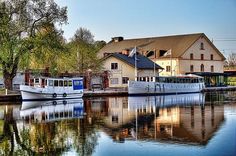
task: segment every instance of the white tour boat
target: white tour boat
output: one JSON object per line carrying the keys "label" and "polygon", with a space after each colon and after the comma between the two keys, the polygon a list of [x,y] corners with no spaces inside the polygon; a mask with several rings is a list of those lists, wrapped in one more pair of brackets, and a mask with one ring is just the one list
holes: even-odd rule
{"label": "white tour boat", "polygon": [[83,95],[83,78],[80,77],[76,78],[47,78],[41,77],[43,78],[36,78],[30,79],[30,82],[26,85],[20,85],[20,89],[23,101],[30,100],[28,101],[35,100],[49,100],[66,99],[81,98]]}
{"label": "white tour boat", "polygon": [[205,88],[204,81],[203,77],[202,77],[195,75],[190,74],[188,75],[173,76],[165,77],[155,77],[154,76],[153,81],[146,82],[148,81],[129,81],[128,84],[128,92],[130,95],[141,94],[171,94],[190,93],[195,93],[200,92]]}

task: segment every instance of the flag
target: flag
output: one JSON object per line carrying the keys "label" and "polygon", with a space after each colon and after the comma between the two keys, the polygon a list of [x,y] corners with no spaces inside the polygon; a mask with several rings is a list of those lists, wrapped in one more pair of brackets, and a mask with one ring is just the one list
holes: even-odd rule
{"label": "flag", "polygon": [[136,52],[137,51],[136,46],[135,46],[130,53],[128,57],[133,57]]}
{"label": "flag", "polygon": [[173,55],[172,54],[171,49],[170,49],[166,52],[165,52],[163,56]]}

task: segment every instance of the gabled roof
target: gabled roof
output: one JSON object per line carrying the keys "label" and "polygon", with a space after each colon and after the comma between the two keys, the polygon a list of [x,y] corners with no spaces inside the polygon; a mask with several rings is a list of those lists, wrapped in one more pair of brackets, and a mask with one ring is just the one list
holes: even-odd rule
{"label": "gabled roof", "polygon": [[[137,61],[137,68],[140,69],[152,69],[153,71],[154,67],[154,62],[149,59],[146,57],[137,53],[137,57],[136,55]],[[133,57],[129,57],[126,55],[118,53],[114,53],[109,55],[103,60],[105,60],[110,57],[114,57],[134,67],[135,67],[135,54]],[[163,69],[163,68],[159,66],[159,65],[155,63],[155,69]]]}
{"label": "gabled roof", "polygon": [[156,37],[146,38],[132,39],[128,39],[117,42],[112,41],[110,42],[99,51],[100,56],[104,53],[109,53],[120,52],[125,49],[132,49],[136,46],[139,50],[144,52],[152,50],[154,51],[155,50],[159,52],[159,50],[167,50],[171,49],[172,55],[172,57],[176,58],[180,57],[201,37],[205,37],[208,42],[217,52],[222,58],[222,59],[226,59],[214,45],[206,36],[204,33],[197,33],[195,34],[190,34],[178,35],[168,36]]}

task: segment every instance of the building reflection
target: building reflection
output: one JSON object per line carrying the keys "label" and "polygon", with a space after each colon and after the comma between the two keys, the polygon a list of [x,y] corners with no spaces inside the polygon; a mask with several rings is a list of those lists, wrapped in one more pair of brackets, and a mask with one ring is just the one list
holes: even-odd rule
{"label": "building reflection", "polygon": [[[103,100],[105,108],[100,108],[102,112],[106,110],[108,112],[104,114],[104,123],[103,128],[106,133],[112,137],[114,141],[123,142],[127,139],[149,140],[171,142],[173,141],[181,143],[194,144],[206,144],[211,137],[212,137],[224,120],[224,105],[216,105],[213,103],[205,103],[205,95],[197,93],[197,94],[158,96],[136,97],[110,97]],[[92,114],[93,111],[88,106],[87,110]]]}

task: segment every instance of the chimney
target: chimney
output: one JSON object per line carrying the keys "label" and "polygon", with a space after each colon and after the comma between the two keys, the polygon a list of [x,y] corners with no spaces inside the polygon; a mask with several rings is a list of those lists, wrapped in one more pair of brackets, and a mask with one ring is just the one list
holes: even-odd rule
{"label": "chimney", "polygon": [[128,56],[129,54],[129,49],[123,49],[122,52],[122,54]]}
{"label": "chimney", "polygon": [[120,36],[118,37],[113,37],[112,40],[114,42],[119,42],[124,40],[124,38]]}

